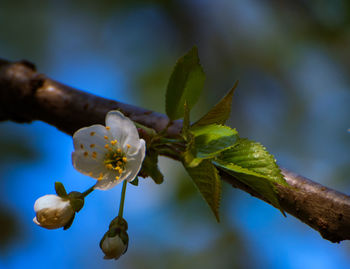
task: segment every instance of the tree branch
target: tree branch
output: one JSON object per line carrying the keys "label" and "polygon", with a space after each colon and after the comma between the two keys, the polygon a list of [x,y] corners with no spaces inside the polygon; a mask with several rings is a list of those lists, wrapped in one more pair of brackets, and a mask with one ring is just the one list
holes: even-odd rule
{"label": "tree branch", "polygon": [[[15,62],[10,62],[0,59],[0,121],[10,120],[22,123],[40,120],[55,126],[60,130],[70,135],[80,128],[98,123],[103,124],[107,112],[114,109],[118,109],[133,120],[158,131],[163,130],[170,121],[165,115],[134,106],[96,96],[64,85],[36,72],[35,66],[27,61]],[[281,169],[291,188],[277,185],[281,206],[286,211],[319,232],[326,239],[332,242],[337,242],[350,239],[350,197],[321,185],[285,169]],[[260,199],[265,199],[249,187],[221,170],[222,179],[229,183],[234,187],[243,190]],[[175,137],[179,135],[182,125],[182,121],[174,121],[168,130],[168,137]],[[177,156],[167,156],[175,158]]]}

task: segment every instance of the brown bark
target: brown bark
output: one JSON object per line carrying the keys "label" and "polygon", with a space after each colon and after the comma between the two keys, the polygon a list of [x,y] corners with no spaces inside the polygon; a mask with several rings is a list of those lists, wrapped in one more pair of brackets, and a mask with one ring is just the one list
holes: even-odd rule
{"label": "brown bark", "polygon": [[[133,120],[158,131],[162,131],[169,122],[165,115],[141,108],[96,96],[64,85],[36,72],[34,65],[26,61],[16,62],[9,62],[5,60],[0,60],[0,121],[10,120],[22,123],[40,120],[55,126],[60,130],[71,135],[79,128],[97,123],[104,123],[104,119],[107,112],[114,109],[118,109]],[[285,169],[281,169],[290,187],[277,186],[279,198],[282,208],[288,213],[294,216],[321,233],[322,237],[333,242],[337,242],[350,239],[350,197],[321,185]],[[222,178],[234,187],[241,189],[260,199],[265,200],[258,193],[228,174],[221,172]],[[174,121],[167,132],[170,137],[178,136],[182,126],[182,121]],[[169,156],[175,158],[177,156]]]}

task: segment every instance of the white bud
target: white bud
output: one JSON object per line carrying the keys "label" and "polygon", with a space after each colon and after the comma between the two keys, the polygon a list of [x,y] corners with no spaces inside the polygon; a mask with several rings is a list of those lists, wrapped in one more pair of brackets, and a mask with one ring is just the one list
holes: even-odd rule
{"label": "white bud", "polygon": [[127,248],[127,244],[125,244],[118,234],[113,237],[104,236],[103,240],[102,238],[101,248],[105,255],[104,259],[117,259],[123,254],[124,254]]}
{"label": "white bud", "polygon": [[56,195],[45,195],[36,200],[34,205],[34,209],[36,213],[36,217],[32,220],[38,225],[45,228],[50,229],[56,229],[65,226],[71,219],[75,213],[70,204],[69,200],[66,200]]}

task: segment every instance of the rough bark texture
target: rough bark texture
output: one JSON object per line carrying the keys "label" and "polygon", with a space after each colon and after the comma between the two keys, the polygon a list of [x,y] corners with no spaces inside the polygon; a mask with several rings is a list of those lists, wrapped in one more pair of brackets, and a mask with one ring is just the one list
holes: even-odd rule
{"label": "rough bark texture", "polygon": [[[170,121],[165,115],[141,108],[96,96],[70,87],[50,79],[44,75],[37,73],[34,65],[26,61],[16,62],[10,62],[0,59],[0,121],[10,120],[22,123],[40,120],[55,126],[60,130],[71,135],[79,128],[98,123],[103,124],[106,113],[111,110],[118,109],[133,120],[158,131],[163,130]],[[350,197],[321,185],[284,169],[282,171],[287,181],[291,187],[277,186],[281,206],[286,211],[319,232],[326,239],[332,242],[337,242],[350,239]],[[234,187],[241,189],[260,199],[265,200],[258,193],[228,174],[221,172],[222,179],[228,182]],[[168,134],[171,138],[178,136],[182,126],[182,121],[176,121],[171,123]],[[168,156],[174,158],[177,156]]]}

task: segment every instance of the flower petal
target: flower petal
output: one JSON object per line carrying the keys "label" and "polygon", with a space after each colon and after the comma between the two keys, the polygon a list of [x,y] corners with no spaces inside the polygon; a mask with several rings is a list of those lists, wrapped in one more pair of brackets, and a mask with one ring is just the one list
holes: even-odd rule
{"label": "flower petal", "polygon": [[[85,127],[80,129],[74,133],[73,137],[74,149],[77,150],[91,150],[89,149],[103,150],[106,143],[107,142],[112,139],[107,129],[102,125],[96,124],[98,125],[93,125],[89,127]],[[108,141],[103,137],[108,137]],[[89,146],[94,145],[94,148]]]}
{"label": "flower petal", "polygon": [[122,240],[119,235],[115,235],[117,236],[111,237],[106,236],[103,241],[101,245],[101,248],[105,255],[104,259],[117,259],[122,255],[125,253],[127,246]]}
{"label": "flower petal", "polygon": [[33,219],[33,222],[42,227],[49,229],[55,229],[63,227],[74,217],[74,211],[71,205],[69,200],[60,197],[56,195],[46,195],[37,199],[34,205],[34,209],[37,216]]}
{"label": "flower petal", "polygon": [[114,177],[118,175],[117,174],[116,172],[115,175],[111,172],[109,172],[111,173],[104,178],[105,179],[100,180],[95,184],[94,189],[104,190],[108,190],[112,188],[123,181],[123,179],[121,176],[117,181]]}
{"label": "flower petal", "polygon": [[56,195],[52,194],[48,194],[50,195],[45,195],[39,198],[35,201],[34,207],[34,211],[37,212],[43,209],[50,208],[62,208],[66,207],[69,203],[69,201],[68,200],[64,200],[60,197]]}
{"label": "flower petal", "polygon": [[83,174],[88,175],[94,178],[98,178],[102,172],[103,175],[106,171],[103,160],[107,151],[108,150],[104,147],[112,138],[109,133],[104,126],[100,125],[92,125],[92,126],[83,128],[74,133],[73,138],[74,146],[75,150],[72,154],[72,162],[74,167]]}
{"label": "flower petal", "polygon": [[[95,189],[106,190],[113,187],[126,179],[130,181],[135,178],[141,167],[145,154],[145,141],[139,138],[139,134],[135,125],[130,119],[124,116],[121,112],[115,110],[107,113],[106,118],[106,127],[99,125],[95,125],[78,130],[73,137],[75,150],[72,154],[72,162],[74,167],[83,174],[88,175],[99,180],[94,187]],[[117,150],[120,149],[126,154],[127,162],[124,170],[122,174],[118,172],[106,168],[105,159],[110,155],[105,155],[111,150]]]}
{"label": "flower petal", "polygon": [[119,143],[121,143],[122,147],[125,148],[127,143],[128,144],[138,146],[139,136],[137,129],[135,125],[129,118],[124,116],[121,112],[120,112],[116,110],[108,112],[108,113],[106,117],[106,126],[109,126],[113,137],[118,140]]}
{"label": "flower petal", "polygon": [[33,220],[33,222],[39,226],[40,226],[42,225],[38,222],[36,217],[34,217]]}
{"label": "flower petal", "polygon": [[141,146],[140,139],[138,139],[134,141],[131,142],[130,139],[126,138],[124,142],[124,144],[122,150],[127,153],[127,156],[132,156],[137,154]]}
{"label": "flower petal", "polygon": [[126,180],[129,182],[133,180],[137,175],[139,171],[141,168],[143,160],[145,156],[145,149],[146,151],[145,141],[142,139],[140,139],[140,146],[138,152],[129,159],[126,165],[126,170],[129,170],[131,173],[125,177],[125,181]]}
{"label": "flower petal", "polygon": [[103,153],[98,152],[96,158],[92,158],[92,152],[85,151],[81,150],[79,150],[72,153],[72,162],[75,169],[84,174],[90,176],[94,178],[98,178],[102,172],[102,174],[104,174],[108,171],[104,165],[103,159],[104,155]]}
{"label": "flower petal", "polygon": [[107,190],[112,188],[123,181],[123,180],[127,180],[129,182],[133,180],[136,176],[141,168],[143,159],[144,159],[145,155],[145,141],[142,139],[140,139],[140,146],[138,152],[131,157],[128,154],[126,158],[130,158],[126,165],[124,172],[117,181],[115,178],[118,174],[113,172],[114,171],[109,171],[109,174],[103,179],[97,182],[94,187],[96,189],[103,190]]}

